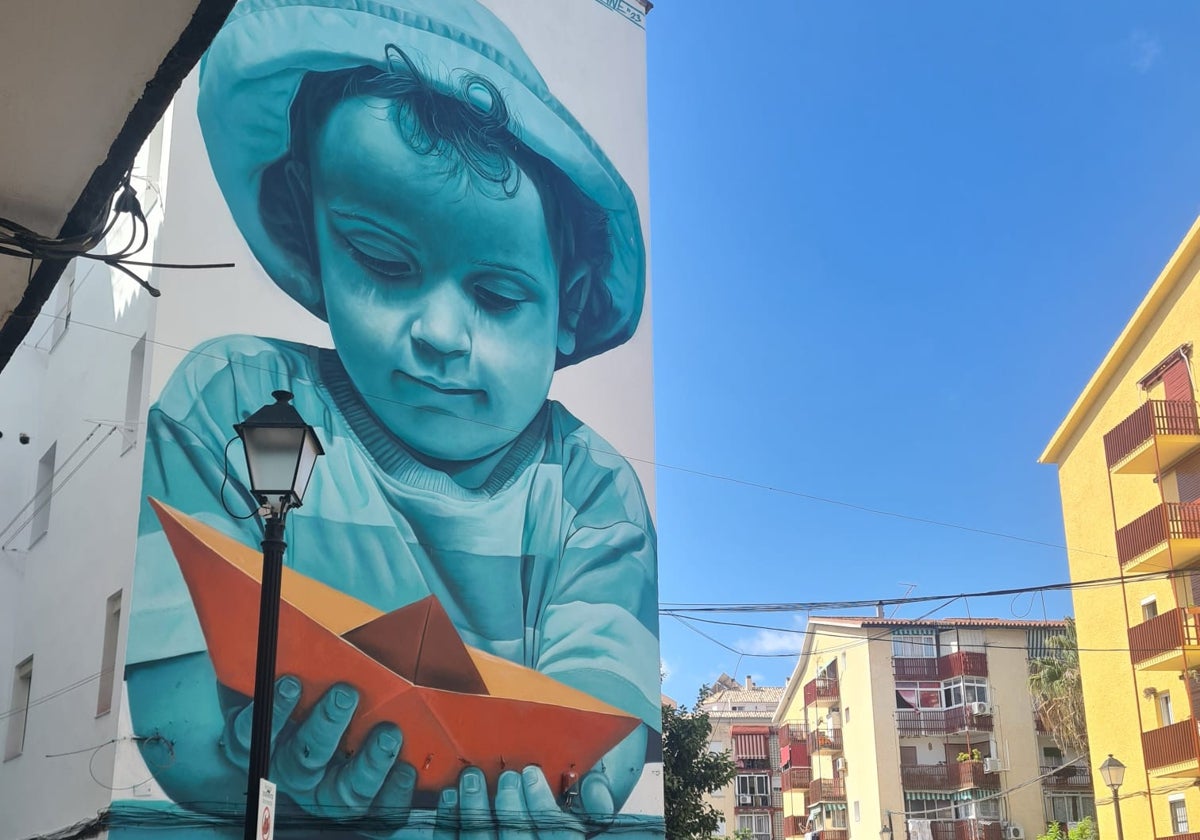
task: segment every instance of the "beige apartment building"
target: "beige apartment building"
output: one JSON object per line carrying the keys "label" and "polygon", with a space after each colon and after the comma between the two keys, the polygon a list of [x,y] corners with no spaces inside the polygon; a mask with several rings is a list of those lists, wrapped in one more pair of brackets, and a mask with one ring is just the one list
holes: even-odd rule
{"label": "beige apartment building", "polygon": [[784,692],[782,686],[757,686],[749,676],[740,683],[723,673],[713,686],[714,691],[699,704],[699,708],[708,714],[712,727],[710,749],[717,752],[729,750],[737,768],[737,775],[727,787],[705,797],[706,801],[724,814],[724,821],[719,831],[720,836],[730,836],[736,831],[749,832],[753,840],[782,840],[784,833],[780,769],[780,746],[772,722]]}
{"label": "beige apartment building", "polygon": [[1038,836],[1050,821],[1070,823],[1095,813],[1087,757],[1064,753],[1038,723],[1028,686],[1029,660],[1047,654],[1047,639],[1064,632],[1064,622],[956,618],[921,621],[879,617],[818,617],[809,622],[803,650],[772,722],[781,744],[781,797],[785,837],[827,840],[1021,840]]}

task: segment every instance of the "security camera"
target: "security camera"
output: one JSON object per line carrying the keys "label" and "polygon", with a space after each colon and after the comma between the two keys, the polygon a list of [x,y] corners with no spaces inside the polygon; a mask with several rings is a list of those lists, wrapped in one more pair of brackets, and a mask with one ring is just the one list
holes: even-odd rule
{"label": "security camera", "polygon": [[29,444],[30,440],[30,436],[26,433],[20,433],[18,437],[20,444],[25,445]]}

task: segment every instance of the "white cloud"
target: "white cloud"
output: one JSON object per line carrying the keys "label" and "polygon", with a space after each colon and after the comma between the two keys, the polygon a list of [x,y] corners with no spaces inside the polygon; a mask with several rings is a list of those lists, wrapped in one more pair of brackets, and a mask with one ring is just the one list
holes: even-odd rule
{"label": "white cloud", "polygon": [[802,619],[797,618],[793,619],[795,625],[794,630],[783,630],[765,629],[757,631],[753,636],[739,640],[733,646],[747,654],[758,655],[791,654],[799,654],[802,646],[804,637],[802,632],[803,624]]}
{"label": "white cloud", "polygon": [[1129,40],[1130,64],[1134,70],[1140,73],[1147,73],[1157,61],[1162,53],[1162,47],[1159,39],[1144,30],[1138,29],[1131,33]]}

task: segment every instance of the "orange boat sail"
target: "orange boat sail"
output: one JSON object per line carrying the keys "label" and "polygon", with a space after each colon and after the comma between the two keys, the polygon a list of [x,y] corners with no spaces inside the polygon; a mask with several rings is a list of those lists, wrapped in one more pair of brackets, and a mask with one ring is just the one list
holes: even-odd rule
{"label": "orange boat sail", "polygon": [[[417,767],[419,789],[433,792],[455,784],[464,765],[482,768],[492,785],[503,770],[539,764],[549,779],[566,772],[587,770],[639,724],[637,718],[540,673],[464,644],[440,602],[432,595],[387,614],[285,566],[283,571],[277,673],[294,675],[302,683],[302,699],[295,716],[305,718],[314,703],[336,682],[354,685],[360,693],[359,706],[342,745],[354,749],[374,725],[388,720],[400,726],[404,736],[401,758]],[[248,696],[253,694],[262,553],[152,498],[150,502],[162,524],[191,595],[219,681]]]}

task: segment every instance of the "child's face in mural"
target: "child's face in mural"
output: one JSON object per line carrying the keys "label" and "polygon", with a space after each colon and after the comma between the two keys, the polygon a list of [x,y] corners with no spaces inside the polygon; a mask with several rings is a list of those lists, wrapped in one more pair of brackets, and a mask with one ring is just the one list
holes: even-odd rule
{"label": "child's face in mural", "polygon": [[528,177],[513,196],[475,186],[468,175],[450,171],[446,159],[415,152],[404,139],[388,102],[360,97],[337,104],[315,139],[312,158],[312,190],[319,271],[333,340],[352,381],[380,420],[408,445],[431,458],[460,461],[484,457],[512,440],[533,418],[547,396],[560,341],[571,340],[559,324],[559,275],[548,237],[541,199]]}

